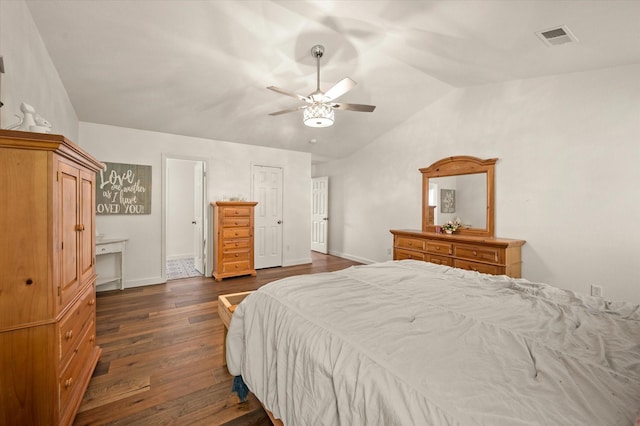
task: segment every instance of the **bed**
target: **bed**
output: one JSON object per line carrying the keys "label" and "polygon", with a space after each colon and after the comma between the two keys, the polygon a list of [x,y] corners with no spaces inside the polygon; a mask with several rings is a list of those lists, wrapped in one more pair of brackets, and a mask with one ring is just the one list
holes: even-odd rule
{"label": "bed", "polygon": [[640,413],[640,306],[627,303],[613,303],[521,279],[489,275],[413,260],[404,260],[357,266],[335,272],[292,277],[267,284],[241,302],[232,316],[227,338],[227,362],[230,373],[241,378],[269,411],[287,425],[633,425]]}

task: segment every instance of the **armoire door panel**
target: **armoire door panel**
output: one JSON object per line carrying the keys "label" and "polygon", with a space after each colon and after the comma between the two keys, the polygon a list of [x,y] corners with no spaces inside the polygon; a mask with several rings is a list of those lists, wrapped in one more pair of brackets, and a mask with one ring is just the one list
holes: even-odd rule
{"label": "armoire door panel", "polygon": [[79,233],[80,249],[81,258],[79,260],[81,281],[84,283],[91,279],[94,272],[95,244],[95,226],[92,218],[95,216],[95,175],[82,170],[80,174],[80,182],[81,186],[80,195],[80,229]]}
{"label": "armoire door panel", "polygon": [[61,239],[59,248],[61,269],[60,270],[61,277],[60,286],[60,303],[64,306],[76,292],[80,284],[78,256],[80,215],[78,202],[79,198],[79,170],[63,162],[59,162],[59,182],[60,188],[59,235]]}
{"label": "armoire door panel", "polygon": [[[8,329],[20,324],[45,320],[53,313],[55,304],[47,285],[48,276],[47,259],[49,259],[48,220],[50,206],[41,201],[47,199],[48,191],[47,154],[43,152],[15,149],[5,149],[0,157],[0,220],[0,229],[5,230],[0,241],[0,270],[2,274],[0,281],[0,330]],[[26,306],[25,309],[15,310],[15,306]]]}

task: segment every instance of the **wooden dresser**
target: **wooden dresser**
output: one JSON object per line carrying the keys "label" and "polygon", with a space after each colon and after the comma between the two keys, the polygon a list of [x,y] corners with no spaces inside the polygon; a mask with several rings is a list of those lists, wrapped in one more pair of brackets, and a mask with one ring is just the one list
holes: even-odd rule
{"label": "wooden dresser", "polygon": [[410,230],[390,230],[394,236],[393,253],[393,260],[413,259],[496,275],[506,275],[516,278],[521,277],[521,246],[526,242],[521,240],[496,238],[454,234],[450,235]]}
{"label": "wooden dresser", "polygon": [[101,163],[62,136],[36,133],[0,130],[0,266],[0,425],[68,425],[72,423],[101,352],[96,344],[95,325],[95,173],[102,167]]}
{"label": "wooden dresser", "polygon": [[212,202],[214,223],[213,230],[213,276],[217,282],[225,278],[244,275],[257,275],[254,266],[254,208],[257,202],[245,202],[220,201]]}

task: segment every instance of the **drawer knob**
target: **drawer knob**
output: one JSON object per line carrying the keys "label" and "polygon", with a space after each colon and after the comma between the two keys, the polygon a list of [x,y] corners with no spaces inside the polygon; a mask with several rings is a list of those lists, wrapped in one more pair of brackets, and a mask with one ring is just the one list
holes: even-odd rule
{"label": "drawer knob", "polygon": [[236,253],[235,256],[236,257],[238,257],[240,255]]}
{"label": "drawer knob", "polygon": [[93,299],[89,300],[88,305],[91,306],[95,304],[95,299],[91,298]]}
{"label": "drawer knob", "polygon": [[70,378],[66,380],[64,384],[65,388],[67,388],[71,387],[73,383],[73,379],[71,378]]}
{"label": "drawer knob", "polygon": [[436,250],[440,251],[438,250],[440,250],[440,246],[436,246]]}
{"label": "drawer knob", "polygon": [[472,252],[474,256],[477,256],[477,252],[475,251]]}
{"label": "drawer knob", "polygon": [[33,284],[33,280],[30,278],[29,278],[25,281],[27,285],[29,285]]}
{"label": "drawer knob", "polygon": [[95,340],[95,336],[93,335],[92,335],[89,340],[91,344],[92,343],[93,344]]}
{"label": "drawer knob", "polygon": [[72,330],[68,330],[65,334],[65,338],[66,340],[70,340],[71,339],[73,335],[73,331]]}
{"label": "drawer knob", "polygon": [[412,246],[412,242],[410,242],[409,241],[408,246]]}

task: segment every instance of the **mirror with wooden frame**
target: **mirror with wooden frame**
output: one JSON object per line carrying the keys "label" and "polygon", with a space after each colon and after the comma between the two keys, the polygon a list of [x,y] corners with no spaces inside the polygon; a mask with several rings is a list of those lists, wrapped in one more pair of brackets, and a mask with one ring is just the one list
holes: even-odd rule
{"label": "mirror with wooden frame", "polygon": [[423,176],[422,225],[422,232],[436,232],[436,226],[440,226],[450,220],[454,221],[459,218],[463,225],[455,231],[456,234],[494,237],[494,169],[497,158],[483,160],[472,156],[454,156],[442,159],[425,168],[419,169]]}

